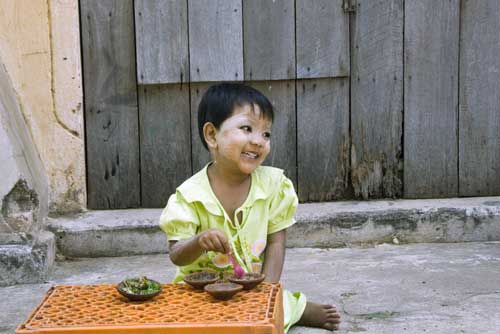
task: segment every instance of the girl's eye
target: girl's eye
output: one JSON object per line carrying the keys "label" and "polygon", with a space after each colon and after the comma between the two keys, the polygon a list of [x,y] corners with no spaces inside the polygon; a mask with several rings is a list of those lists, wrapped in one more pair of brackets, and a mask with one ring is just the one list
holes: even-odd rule
{"label": "girl's eye", "polygon": [[264,137],[268,139],[271,138],[271,133],[269,132],[265,132],[264,135]]}
{"label": "girl's eye", "polygon": [[251,132],[251,127],[249,126],[243,126],[239,129],[241,129],[247,132]]}

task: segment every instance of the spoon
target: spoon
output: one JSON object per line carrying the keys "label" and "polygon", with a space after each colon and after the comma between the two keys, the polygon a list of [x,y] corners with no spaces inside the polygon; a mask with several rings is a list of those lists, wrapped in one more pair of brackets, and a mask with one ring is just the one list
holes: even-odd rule
{"label": "spoon", "polygon": [[229,258],[233,265],[235,277],[239,279],[243,278],[243,277],[245,273],[244,269],[242,268],[233,256],[232,253],[229,253]]}

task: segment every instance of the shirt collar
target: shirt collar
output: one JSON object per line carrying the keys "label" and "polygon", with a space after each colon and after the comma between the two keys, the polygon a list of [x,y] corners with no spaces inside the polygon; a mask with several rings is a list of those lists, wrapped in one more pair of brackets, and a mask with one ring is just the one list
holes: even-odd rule
{"label": "shirt collar", "polygon": [[[205,167],[194,175],[180,186],[177,189],[188,203],[199,202],[212,214],[220,216],[224,216],[224,211],[212,190],[208,177],[207,169],[210,164],[209,162]],[[259,167],[252,174],[252,182],[249,194],[242,207],[249,207],[253,205],[255,201],[265,199],[269,197],[270,193],[265,189],[261,179]]]}

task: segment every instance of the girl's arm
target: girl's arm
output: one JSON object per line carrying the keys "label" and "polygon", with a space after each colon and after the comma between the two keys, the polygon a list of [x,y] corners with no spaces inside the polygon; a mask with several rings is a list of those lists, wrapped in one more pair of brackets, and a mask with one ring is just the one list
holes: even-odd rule
{"label": "girl's arm", "polygon": [[199,235],[197,235],[187,239],[177,241],[175,240],[169,241],[169,255],[171,260],[175,265],[180,266],[188,265],[197,259],[203,252],[197,240]]}
{"label": "girl's arm", "polygon": [[214,251],[224,253],[229,253],[231,249],[228,241],[225,235],[221,230],[215,229],[209,229],[194,236],[188,239],[180,240],[179,241],[173,240],[169,241],[169,255],[171,260],[175,265],[182,266],[190,264],[200,257],[205,251]]}
{"label": "girl's arm", "polygon": [[270,282],[278,282],[280,279],[283,267],[285,256],[286,234],[286,229],[284,229],[268,236],[267,244],[265,252],[264,265],[263,272],[266,276],[265,281]]}

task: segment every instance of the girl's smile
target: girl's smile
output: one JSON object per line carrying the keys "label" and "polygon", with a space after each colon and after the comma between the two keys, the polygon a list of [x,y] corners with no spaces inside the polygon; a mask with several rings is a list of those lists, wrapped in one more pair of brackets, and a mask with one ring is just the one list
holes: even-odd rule
{"label": "girl's smile", "polygon": [[213,137],[207,140],[213,159],[217,169],[221,168],[219,172],[248,177],[258,166],[260,166],[270,152],[271,120],[264,118],[259,106],[253,105],[236,106],[231,116],[223,122],[218,130],[213,127]]}

